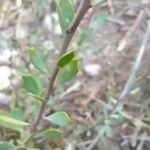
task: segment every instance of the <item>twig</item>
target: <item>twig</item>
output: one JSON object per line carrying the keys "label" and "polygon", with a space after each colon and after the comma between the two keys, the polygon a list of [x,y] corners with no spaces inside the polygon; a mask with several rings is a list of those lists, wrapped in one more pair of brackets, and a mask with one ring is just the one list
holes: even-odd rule
{"label": "twig", "polygon": [[142,150],[145,142],[144,138],[147,137],[147,133],[145,132],[144,132],[141,137],[142,137],[142,138],[137,148],[137,150]]}
{"label": "twig", "polygon": [[[64,40],[62,41],[62,45],[60,50],[60,54],[59,54],[58,58],[65,53],[74,35],[74,34],[78,27],[85,14],[91,6],[91,0],[82,0],[82,1],[77,11],[74,19],[70,27],[66,33]],[[50,96],[52,94],[53,90],[54,83],[56,78],[59,71],[59,67],[58,69],[57,65],[56,63],[50,79],[46,94],[45,95],[44,101],[43,102],[40,108],[37,118],[32,126],[31,131],[34,132],[37,130],[37,126],[38,126],[42,118],[42,117],[44,114],[45,109]]]}
{"label": "twig", "polygon": [[114,15],[114,10],[112,0],[107,0],[107,1],[110,11],[111,14]]}
{"label": "twig", "polygon": [[0,61],[0,67],[6,66],[7,67],[13,67],[14,65],[12,63]]}
{"label": "twig", "polygon": [[[145,33],[144,38],[142,42],[142,44],[139,50],[139,52],[136,58],[136,60],[131,73],[124,88],[119,97],[118,101],[114,107],[113,107],[111,112],[109,113],[112,114],[117,111],[118,105],[119,107],[121,103],[122,105],[125,97],[129,92],[134,82],[135,78],[135,76],[138,70],[141,63],[141,61],[145,51],[147,42],[148,42],[148,38],[150,34],[150,19],[147,26],[147,29]],[[130,116],[126,113],[122,112],[122,115],[129,120],[135,123],[139,122],[139,126],[145,127],[146,129],[150,129],[150,127],[142,122],[142,121],[136,119]],[[92,150],[99,141],[100,139],[99,133],[93,140],[89,146],[88,146],[87,150]]]}
{"label": "twig", "polygon": [[86,150],[93,150],[93,149],[99,141],[101,137],[100,136],[99,134],[98,134],[91,143]]}
{"label": "twig", "polygon": [[2,7],[0,11],[0,30],[2,27],[3,21],[7,12],[7,10],[9,6],[10,1],[8,0],[4,0],[6,1],[3,1]]}
{"label": "twig", "polygon": [[88,141],[82,142],[78,144],[77,145],[78,148],[85,147],[85,146],[90,144],[92,141],[90,140]]}
{"label": "twig", "polygon": [[130,91],[131,88],[134,83],[136,74],[139,68],[144,54],[146,49],[146,44],[147,46],[148,39],[150,35],[150,20],[149,20],[145,34],[140,48],[138,53],[134,64],[133,69],[132,69],[128,79],[123,89],[123,90],[120,95],[117,102],[114,107],[112,111],[113,114],[117,109],[119,105],[123,104],[123,102],[125,99],[125,98]]}
{"label": "twig", "polygon": [[143,17],[145,13],[144,10],[141,10],[139,14],[132,25],[129,29],[121,39],[119,42],[118,46],[117,51],[121,51],[124,50],[127,45],[129,41],[128,39],[134,32],[135,34],[135,32],[137,29],[139,25],[140,24]]}
{"label": "twig", "polygon": [[[149,136],[141,137],[143,136],[138,136],[137,138],[136,136],[137,140],[144,140],[145,141],[150,142],[150,137]],[[132,135],[123,135],[122,137],[123,139],[127,139],[127,140],[131,141],[132,137]]]}

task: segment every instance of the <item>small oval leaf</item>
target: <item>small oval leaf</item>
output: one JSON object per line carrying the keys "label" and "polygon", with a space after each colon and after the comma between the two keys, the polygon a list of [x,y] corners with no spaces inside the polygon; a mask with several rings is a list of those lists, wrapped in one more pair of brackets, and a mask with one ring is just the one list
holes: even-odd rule
{"label": "small oval leaf", "polygon": [[35,48],[31,47],[33,48],[29,48],[28,50],[31,63],[35,66],[35,68],[39,69],[39,70],[44,72],[45,70],[46,72],[45,65],[42,60],[38,52]]}
{"label": "small oval leaf", "polygon": [[62,111],[63,112],[57,112],[47,117],[45,117],[45,119],[54,124],[57,125],[61,126],[62,127],[66,127],[64,126],[68,125],[69,121],[70,123],[70,117],[66,114],[68,113],[66,113]]}
{"label": "small oval leaf", "polygon": [[61,85],[62,84],[73,79],[77,74],[78,72],[78,63],[77,59],[73,59],[73,60],[68,63],[70,64],[65,65],[61,70],[60,68],[60,73],[58,77],[58,81]]}
{"label": "small oval leaf", "polygon": [[56,129],[49,129],[44,131],[43,131],[36,135],[37,138],[42,137],[40,138],[49,139],[53,139],[58,138],[62,136],[62,132],[60,130]]}
{"label": "small oval leaf", "polygon": [[39,88],[38,84],[36,80],[33,76],[29,75],[24,75],[22,76],[23,84],[23,88],[30,93],[37,95],[40,91]]}
{"label": "small oval leaf", "polygon": [[19,131],[21,129],[24,127],[29,125],[29,123],[28,123],[14,119],[3,115],[0,115],[0,125],[7,128]]}
{"label": "small oval leaf", "polygon": [[73,4],[71,0],[55,0],[56,4],[56,9],[58,13],[59,18],[59,22],[63,33],[65,33],[70,25],[74,17],[75,11]]}
{"label": "small oval leaf", "polygon": [[58,61],[58,65],[59,67],[63,67],[71,61],[75,56],[75,52],[74,51],[70,51],[66,53],[60,57]]}

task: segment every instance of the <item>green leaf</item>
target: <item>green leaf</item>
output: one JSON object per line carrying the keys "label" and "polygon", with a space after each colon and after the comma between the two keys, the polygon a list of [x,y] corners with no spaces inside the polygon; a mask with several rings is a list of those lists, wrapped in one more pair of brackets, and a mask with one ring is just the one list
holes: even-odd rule
{"label": "green leaf", "polygon": [[107,93],[106,97],[109,104],[115,104],[117,102],[116,99],[114,99],[111,93]]}
{"label": "green leaf", "polygon": [[21,129],[24,127],[29,125],[29,123],[23,122],[9,117],[2,115],[0,115],[0,125],[7,128],[19,131]]}
{"label": "green leaf", "polygon": [[74,59],[71,61],[61,69],[60,68],[59,80],[58,78],[59,82],[60,84],[61,82],[61,84],[71,80],[77,75],[78,71],[78,63],[77,59]]}
{"label": "green leaf", "polygon": [[0,141],[0,150],[12,150],[13,148],[14,147],[7,142]]}
{"label": "green leaf", "polygon": [[31,93],[36,95],[40,92],[39,87],[36,80],[33,76],[29,75],[24,75],[22,76],[23,84],[23,88],[30,93]]}
{"label": "green leaf", "polygon": [[11,111],[11,117],[13,118],[21,121],[23,118],[23,113],[21,109],[17,108],[13,108]]}
{"label": "green leaf", "polygon": [[41,132],[37,135],[35,136],[37,137],[41,137],[45,139],[53,139],[58,138],[62,136],[62,132],[60,130],[56,129],[49,129]]}
{"label": "green leaf", "polygon": [[75,51],[73,50],[71,51],[70,51],[61,56],[58,61],[58,65],[59,67],[63,67],[71,61],[75,56]]}
{"label": "green leaf", "polygon": [[101,138],[102,139],[106,137],[110,137],[108,138],[112,137],[113,134],[112,131],[111,127],[107,124],[103,125],[102,125],[98,127],[98,131],[99,135]]}
{"label": "green leaf", "polygon": [[45,119],[52,123],[56,125],[58,125],[62,127],[65,127],[67,124],[68,126],[68,124],[70,121],[70,119],[68,115],[66,114],[68,113],[66,113],[62,111],[63,112],[57,112],[47,117],[45,117]]}
{"label": "green leaf", "polygon": [[117,114],[112,114],[110,117],[110,124],[115,125],[117,125],[123,122],[125,118],[124,117],[122,114],[123,113],[115,113]]}
{"label": "green leaf", "polygon": [[59,18],[59,22],[63,33],[65,33],[70,25],[74,17],[75,11],[73,4],[71,0],[55,0],[56,4],[56,9],[58,13]]}
{"label": "green leaf", "polygon": [[42,60],[37,50],[33,48],[29,48],[28,50],[31,63],[35,66],[35,68],[39,69],[39,70],[44,72],[45,70],[46,72],[45,65]]}

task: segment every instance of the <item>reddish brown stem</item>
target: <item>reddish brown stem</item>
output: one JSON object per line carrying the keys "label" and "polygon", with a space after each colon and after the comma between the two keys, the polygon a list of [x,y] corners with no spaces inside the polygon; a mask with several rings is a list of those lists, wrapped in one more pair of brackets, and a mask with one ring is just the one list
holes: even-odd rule
{"label": "reddish brown stem", "polygon": [[[82,1],[78,9],[77,10],[76,14],[73,21],[71,25],[67,31],[63,41],[62,44],[58,58],[65,53],[74,35],[74,34],[83,18],[86,13],[91,6],[91,0],[82,0]],[[48,85],[47,92],[46,92],[44,100],[41,106],[37,117],[31,128],[32,133],[33,132],[36,132],[38,126],[44,114],[44,112],[46,108],[46,106],[51,94],[52,94],[55,80],[59,71],[59,67],[58,69],[57,65],[56,63]]]}

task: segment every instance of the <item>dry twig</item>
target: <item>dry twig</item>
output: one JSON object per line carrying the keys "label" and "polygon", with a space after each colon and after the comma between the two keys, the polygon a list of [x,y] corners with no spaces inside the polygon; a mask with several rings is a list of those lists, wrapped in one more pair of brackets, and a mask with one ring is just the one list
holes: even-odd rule
{"label": "dry twig", "polygon": [[107,1],[110,11],[111,14],[114,15],[114,11],[113,4],[112,0],[107,0]]}
{"label": "dry twig", "polygon": [[145,13],[144,10],[141,10],[139,14],[133,24],[126,33],[123,37],[122,39],[121,37],[121,41],[120,39],[117,50],[120,51],[124,50],[127,45],[129,41],[128,39],[137,29],[139,25],[140,24],[143,17]]}
{"label": "dry twig", "polygon": [[[147,26],[147,29],[144,36],[142,43],[137,56],[131,73],[126,83],[124,88],[119,97],[118,101],[114,107],[113,108],[110,114],[113,114],[121,104],[123,104],[124,101],[127,94],[129,93],[132,86],[134,82],[136,74],[138,70],[142,60],[142,58],[146,49],[146,44],[147,46],[148,39],[150,35],[150,19]],[[92,150],[99,141],[101,137],[100,138],[99,133],[93,140],[89,146],[88,146],[87,150]],[[141,126],[143,126],[148,129],[150,129],[150,127],[145,124],[144,124],[138,120],[137,120],[134,118],[130,116],[125,113],[122,114],[128,119],[133,122],[134,121],[135,121],[139,122]]]}
{"label": "dry twig", "polygon": [[124,102],[125,98],[130,91],[131,88],[135,81],[135,77],[137,72],[139,68],[144,54],[146,49],[146,44],[147,46],[148,39],[150,35],[150,20],[149,20],[145,34],[140,48],[138,53],[133,67],[130,74],[128,79],[118,99],[118,101],[114,107],[112,112],[114,113],[117,109],[119,105],[120,106]]}

